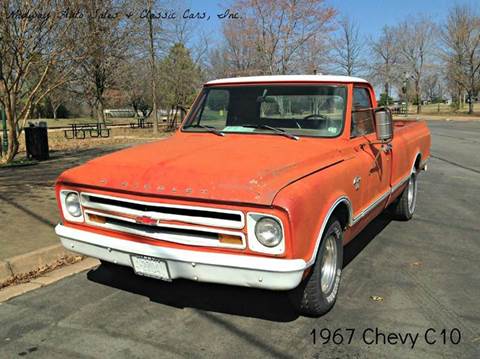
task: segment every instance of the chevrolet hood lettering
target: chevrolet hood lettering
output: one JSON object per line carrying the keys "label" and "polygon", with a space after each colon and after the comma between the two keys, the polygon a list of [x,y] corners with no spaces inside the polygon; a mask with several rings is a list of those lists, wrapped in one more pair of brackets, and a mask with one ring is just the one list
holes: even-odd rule
{"label": "chevrolet hood lettering", "polygon": [[[59,182],[123,191],[129,191],[141,194],[205,200],[212,200],[270,205],[278,191],[299,179],[343,160],[341,153],[335,149],[340,147],[340,139],[303,138],[299,141],[286,141],[284,137],[264,135],[231,135],[222,137],[209,134],[178,134],[170,138],[131,148],[100,157],[63,173],[59,178]],[[107,179],[108,186],[102,186],[99,179]]]}

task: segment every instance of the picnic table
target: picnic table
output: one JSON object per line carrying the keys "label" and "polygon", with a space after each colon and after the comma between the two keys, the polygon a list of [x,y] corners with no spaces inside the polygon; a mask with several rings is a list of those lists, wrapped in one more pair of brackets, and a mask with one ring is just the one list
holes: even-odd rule
{"label": "picnic table", "polygon": [[388,107],[390,108],[390,109],[393,114],[406,114],[406,105],[404,104],[395,104]]}
{"label": "picnic table", "polygon": [[151,122],[146,122],[145,119],[146,121],[145,117],[139,117],[138,116],[136,124],[135,122],[130,122],[130,126],[132,129],[137,128],[149,128],[153,127],[153,123]]}
{"label": "picnic table", "polygon": [[110,130],[104,124],[100,122],[94,123],[84,123],[80,124],[74,123],[70,124],[70,129],[64,130],[64,134],[65,138],[70,139],[84,139],[88,136],[95,138],[101,137],[106,138],[110,136]]}

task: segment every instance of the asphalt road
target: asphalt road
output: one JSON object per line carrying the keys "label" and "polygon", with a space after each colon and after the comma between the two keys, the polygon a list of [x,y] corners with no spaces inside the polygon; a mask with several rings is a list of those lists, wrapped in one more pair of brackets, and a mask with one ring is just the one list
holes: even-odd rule
{"label": "asphalt road", "polygon": [[[409,222],[395,222],[384,216],[379,217],[346,248],[346,265],[337,304],[327,315],[317,319],[299,317],[292,311],[284,294],[258,290],[180,281],[168,283],[137,277],[128,269],[112,269],[103,267],[65,279],[55,284],[27,294],[0,305],[0,358],[11,358],[19,356],[41,358],[88,357],[113,357],[117,358],[154,357],[222,358],[245,357],[371,358],[376,357],[400,358],[409,357],[432,358],[439,357],[480,358],[480,287],[479,260],[480,250],[478,217],[480,213],[480,121],[474,122],[433,122],[429,124],[433,133],[432,156],[427,173],[422,174],[419,181],[419,194],[416,216]],[[336,341],[343,344],[323,343],[322,337],[337,330]],[[393,337],[394,333],[403,337],[405,344]],[[390,343],[385,343],[382,334],[390,335]],[[314,328],[317,335],[316,345],[311,334]],[[372,300],[372,296],[382,297],[381,301]]]}

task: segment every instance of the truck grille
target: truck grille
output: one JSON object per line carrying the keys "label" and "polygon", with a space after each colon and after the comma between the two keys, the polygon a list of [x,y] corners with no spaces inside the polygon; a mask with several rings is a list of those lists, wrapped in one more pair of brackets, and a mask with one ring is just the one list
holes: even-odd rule
{"label": "truck grille", "polygon": [[139,201],[90,193],[81,193],[80,197],[85,216],[86,223],[108,229],[152,238],[190,245],[238,248],[245,248],[245,235],[240,231],[230,231],[225,229],[241,230],[245,224],[244,214],[240,211],[226,210],[213,208],[166,204]]}

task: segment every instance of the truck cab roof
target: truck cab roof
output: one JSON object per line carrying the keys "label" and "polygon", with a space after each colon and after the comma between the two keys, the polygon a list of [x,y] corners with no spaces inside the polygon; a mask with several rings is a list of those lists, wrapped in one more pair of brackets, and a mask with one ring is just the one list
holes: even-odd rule
{"label": "truck cab roof", "polygon": [[210,81],[205,84],[207,86],[215,85],[240,84],[267,83],[303,83],[307,82],[318,83],[330,82],[337,83],[368,83],[367,81],[361,78],[348,76],[326,75],[272,75],[268,76],[258,76],[240,77],[219,79]]}

